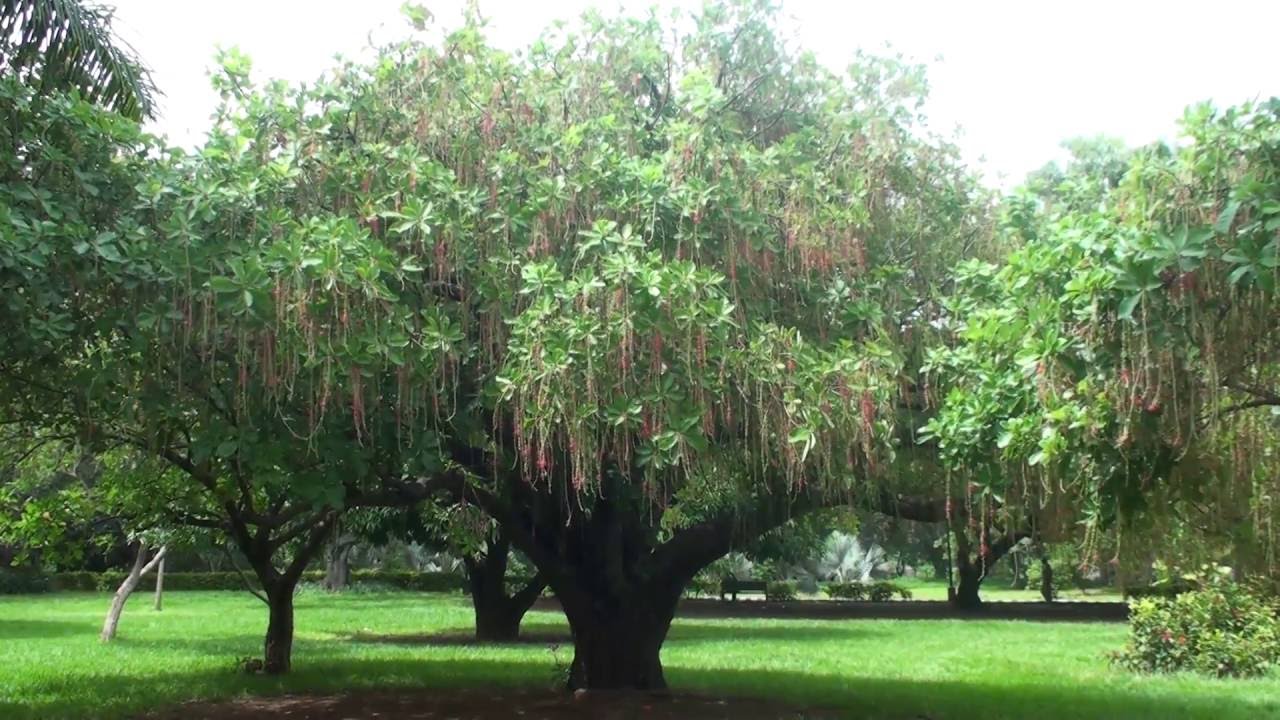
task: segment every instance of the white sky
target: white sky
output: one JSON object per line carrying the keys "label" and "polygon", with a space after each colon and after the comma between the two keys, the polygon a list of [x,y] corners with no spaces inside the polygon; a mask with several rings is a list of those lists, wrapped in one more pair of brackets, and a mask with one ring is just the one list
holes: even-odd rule
{"label": "white sky", "polygon": [[[1274,34],[1280,23],[1280,3],[1273,0],[1166,0],[1056,0],[874,0],[783,0],[784,10],[801,44],[830,66],[843,67],[857,47],[873,51],[891,48],[930,65],[931,101],[927,109],[935,127],[948,132],[960,126],[959,142],[969,160],[981,164],[991,182],[1007,186],[1061,153],[1057,145],[1069,137],[1102,133],[1136,144],[1173,136],[1184,106],[1207,98],[1221,105],[1280,94],[1280,69]],[[106,0],[117,6],[117,29],[153,69],[156,82],[164,94],[157,129],[179,144],[195,144],[206,130],[216,99],[206,80],[216,46],[237,46],[252,57],[256,76],[308,82],[330,67],[334,54],[352,55],[366,46],[372,31],[378,42],[410,31],[399,12],[399,0]],[[488,36],[506,48],[524,46],[553,20],[571,18],[593,4],[607,10],[693,4],[687,0],[479,0],[482,13],[492,21]],[[456,25],[461,0],[419,0],[446,26]]]}

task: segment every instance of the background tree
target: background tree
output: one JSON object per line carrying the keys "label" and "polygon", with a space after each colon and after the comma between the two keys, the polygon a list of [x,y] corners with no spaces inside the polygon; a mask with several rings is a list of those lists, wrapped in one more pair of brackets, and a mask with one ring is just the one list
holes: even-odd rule
{"label": "background tree", "polygon": [[[1090,194],[1089,202],[1046,204],[1023,195],[1011,201],[1005,229],[1017,248],[999,265],[973,261],[962,266],[948,317],[949,346],[933,352],[929,367],[939,381],[941,406],[928,431],[948,469],[966,483],[966,507],[1051,542],[1079,522],[1091,531],[1082,544],[1085,561],[1099,565],[1096,540],[1108,527],[1140,533],[1169,517],[1194,512],[1202,529],[1231,527],[1249,516],[1259,548],[1274,547],[1274,458],[1277,356],[1276,291],[1280,192],[1276,163],[1278,101],[1219,111],[1203,106],[1190,109],[1183,123],[1187,144],[1177,148],[1157,146],[1129,154],[1124,175],[1075,184]],[[1274,572],[1265,552],[1257,553],[1251,569]]]}
{"label": "background tree", "polygon": [[146,69],[135,53],[111,32],[112,10],[107,6],[76,0],[3,0],[0,4],[0,71],[35,88],[38,96],[75,89],[87,101],[106,107],[134,120],[152,115],[157,92]]}

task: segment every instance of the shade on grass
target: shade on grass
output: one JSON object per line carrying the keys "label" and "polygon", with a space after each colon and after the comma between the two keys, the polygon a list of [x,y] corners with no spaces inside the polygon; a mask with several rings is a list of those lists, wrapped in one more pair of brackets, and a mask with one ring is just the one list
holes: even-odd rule
{"label": "shade on grass", "polygon": [[[412,594],[301,595],[298,600],[298,635],[294,673],[284,678],[251,677],[235,672],[235,658],[259,654],[266,607],[245,593],[169,593],[162,614],[137,601],[126,610],[118,643],[103,647],[95,636],[108,600],[106,595],[76,594],[0,598],[0,718],[120,718],[186,699],[295,691],[394,686],[550,686],[571,660],[572,648],[432,646],[416,642],[369,642],[356,635],[412,635],[469,629],[471,612],[463,596]],[[677,621],[663,655],[673,689],[774,698],[803,705],[843,709],[850,718],[1034,718],[1038,720],[1119,718],[1199,718],[1257,720],[1280,717],[1280,673],[1261,680],[1228,681],[1189,677],[1137,677],[1109,667],[1103,654],[1122,645],[1126,628],[1119,624],[1037,623],[1002,621]],[[525,624],[527,629],[551,633],[565,629],[560,616],[534,613]]]}

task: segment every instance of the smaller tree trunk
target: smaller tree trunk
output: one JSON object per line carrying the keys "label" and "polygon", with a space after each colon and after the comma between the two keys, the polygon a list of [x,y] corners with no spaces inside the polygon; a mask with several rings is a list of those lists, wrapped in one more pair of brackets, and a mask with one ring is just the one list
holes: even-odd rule
{"label": "smaller tree trunk", "polygon": [[538,575],[514,595],[507,595],[506,572],[508,565],[510,546],[506,538],[500,535],[497,539],[488,541],[485,554],[479,557],[465,557],[464,562],[467,573],[468,587],[472,600],[475,617],[476,641],[481,642],[512,642],[518,639],[520,626],[524,616],[545,587],[545,582]]}
{"label": "smaller tree trunk", "polygon": [[163,599],[163,586],[165,566],[165,559],[161,557],[156,569],[156,580],[154,598],[154,610],[158,612],[162,611]]}
{"label": "smaller tree trunk", "polygon": [[1040,560],[1041,564],[1041,581],[1040,592],[1044,602],[1053,602],[1055,594],[1054,590],[1053,571],[1047,554],[1041,556]]}
{"label": "smaller tree trunk", "polygon": [[336,539],[329,547],[326,558],[326,572],[324,582],[325,588],[330,591],[340,591],[346,588],[350,582],[350,558],[354,543],[352,539],[344,536]]}
{"label": "smaller tree trunk", "polygon": [[162,561],[168,549],[163,545],[149,563],[147,557],[148,550],[145,543],[139,543],[137,554],[132,568],[119,587],[115,594],[104,622],[103,629],[100,637],[102,642],[110,642],[116,637],[119,623],[124,607],[128,599],[137,587],[143,576]]}
{"label": "smaller tree trunk", "polygon": [[1010,554],[1009,558],[1013,565],[1013,577],[1011,585],[1011,589],[1022,590],[1027,589],[1028,581],[1026,564],[1023,560],[1021,551]]}

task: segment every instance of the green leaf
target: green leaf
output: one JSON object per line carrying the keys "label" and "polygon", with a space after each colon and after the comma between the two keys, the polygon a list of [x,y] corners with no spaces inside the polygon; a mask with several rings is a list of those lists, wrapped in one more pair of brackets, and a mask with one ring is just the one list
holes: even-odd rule
{"label": "green leaf", "polygon": [[1219,234],[1227,234],[1229,231],[1239,210],[1240,206],[1239,201],[1231,200],[1220,213],[1213,227],[1214,231]]}
{"label": "green leaf", "polygon": [[216,293],[225,294],[241,291],[239,287],[231,278],[222,276],[214,276],[209,281],[210,288]]}
{"label": "green leaf", "polygon": [[1122,319],[1131,319],[1136,308],[1143,298],[1143,293],[1136,293],[1126,298],[1120,305],[1118,309],[1118,316]]}

